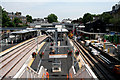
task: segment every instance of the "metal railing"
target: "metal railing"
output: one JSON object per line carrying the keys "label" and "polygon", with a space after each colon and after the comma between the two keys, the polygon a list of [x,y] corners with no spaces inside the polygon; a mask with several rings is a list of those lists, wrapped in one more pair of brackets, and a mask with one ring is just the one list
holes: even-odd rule
{"label": "metal railing", "polygon": [[46,78],[45,74],[46,76],[46,71],[44,67],[42,66],[41,65],[40,69],[38,73],[35,71],[30,67],[26,65],[24,65],[19,71],[13,78],[13,79],[22,78]]}

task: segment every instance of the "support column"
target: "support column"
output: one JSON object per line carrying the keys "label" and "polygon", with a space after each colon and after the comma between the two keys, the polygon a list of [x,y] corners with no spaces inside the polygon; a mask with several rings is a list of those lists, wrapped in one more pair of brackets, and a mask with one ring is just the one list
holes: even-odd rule
{"label": "support column", "polygon": [[21,36],[21,42],[23,40],[22,37],[22,33]]}
{"label": "support column", "polygon": [[75,25],[73,25],[73,39],[75,35],[74,36]]}
{"label": "support column", "polygon": [[15,42],[17,42],[16,35],[15,33]]}
{"label": "support column", "polygon": [[42,34],[40,29],[39,32],[40,37]]}
{"label": "support column", "polygon": [[[58,46],[58,42],[57,37],[58,33],[57,35],[57,30],[55,30],[55,46]],[[56,48],[55,53],[56,55],[58,52],[58,48]]]}

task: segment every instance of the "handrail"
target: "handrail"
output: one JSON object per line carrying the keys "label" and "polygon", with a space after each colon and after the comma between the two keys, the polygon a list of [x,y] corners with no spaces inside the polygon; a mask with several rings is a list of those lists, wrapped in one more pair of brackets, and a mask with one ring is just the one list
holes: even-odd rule
{"label": "handrail", "polygon": [[[43,73],[46,74],[46,71],[43,66],[41,66],[39,72],[38,73],[32,69],[32,68],[27,65],[23,65],[23,66],[19,71],[13,78],[13,79],[22,78],[22,74],[23,75],[27,74],[28,75],[24,78],[42,78]],[[36,76],[34,77],[31,76]],[[29,75],[28,73],[29,71]],[[26,73],[26,71],[27,71],[27,72]],[[29,76],[30,76],[31,77],[29,77]],[[45,76],[45,78],[46,78],[46,77]]]}

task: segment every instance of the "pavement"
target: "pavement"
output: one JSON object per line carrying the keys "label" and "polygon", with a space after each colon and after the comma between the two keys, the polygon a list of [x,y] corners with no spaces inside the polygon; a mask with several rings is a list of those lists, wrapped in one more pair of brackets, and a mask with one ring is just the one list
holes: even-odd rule
{"label": "pavement", "polygon": [[[39,63],[41,67],[42,66],[48,70],[46,71],[48,71],[50,76],[48,77],[53,78],[67,78],[68,73],[70,68],[71,68],[72,64],[72,58],[73,57],[69,56],[66,58],[60,58],[56,60],[61,61],[61,72],[52,72],[52,63],[53,63],[55,59],[51,58],[49,58],[50,48],[49,47],[51,43],[52,42],[46,42],[44,46],[41,48],[40,52],[44,52],[44,57],[43,55],[42,60],[39,55],[37,55],[31,66],[31,68],[33,68],[36,72],[38,68],[39,69],[38,67]],[[69,48],[59,48],[58,50],[59,52],[57,53],[67,54],[68,52],[67,51],[71,49]],[[66,40],[62,41],[61,44],[62,46],[66,46],[65,42]]]}

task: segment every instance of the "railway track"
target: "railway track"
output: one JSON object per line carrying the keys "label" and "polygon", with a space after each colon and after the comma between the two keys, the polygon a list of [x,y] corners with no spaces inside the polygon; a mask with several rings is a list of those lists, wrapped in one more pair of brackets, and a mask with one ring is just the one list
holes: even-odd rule
{"label": "railway track", "polygon": [[[11,71],[12,71],[14,67],[18,64],[19,64],[20,60],[22,60],[26,55],[31,54],[30,51],[34,49],[37,45],[38,44],[34,41],[36,40],[33,40],[29,42],[24,45],[23,45],[12,51],[8,53],[4,56],[1,58],[0,59],[1,59],[0,62],[0,79],[3,79],[9,76],[6,75]],[[38,39],[38,43],[39,43],[47,37],[41,37],[39,38]]]}
{"label": "railway track", "polygon": [[74,44],[77,48],[79,51],[80,49],[80,53],[87,64],[89,64],[89,65],[96,74],[98,77],[98,79],[103,80],[116,80],[116,79],[108,69],[106,69],[106,66],[102,66],[104,65],[100,63],[103,63],[99,61],[101,60],[99,60],[94,57],[92,57],[94,56],[90,54],[89,51],[84,48],[81,44],[77,42],[72,40]]}

